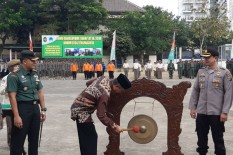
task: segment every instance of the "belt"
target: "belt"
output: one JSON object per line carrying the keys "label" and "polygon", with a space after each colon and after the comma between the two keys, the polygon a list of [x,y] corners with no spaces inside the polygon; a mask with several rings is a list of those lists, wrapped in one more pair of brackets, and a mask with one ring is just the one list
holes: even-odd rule
{"label": "belt", "polygon": [[38,100],[34,100],[36,101],[19,101],[16,103],[21,104],[31,104],[32,105],[39,104]]}

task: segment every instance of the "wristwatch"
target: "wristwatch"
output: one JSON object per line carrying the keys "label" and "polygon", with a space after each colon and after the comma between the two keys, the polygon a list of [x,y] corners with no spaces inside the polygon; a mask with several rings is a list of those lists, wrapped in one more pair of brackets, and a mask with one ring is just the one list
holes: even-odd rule
{"label": "wristwatch", "polygon": [[47,110],[46,106],[45,108],[41,108],[41,112],[42,111],[46,112]]}

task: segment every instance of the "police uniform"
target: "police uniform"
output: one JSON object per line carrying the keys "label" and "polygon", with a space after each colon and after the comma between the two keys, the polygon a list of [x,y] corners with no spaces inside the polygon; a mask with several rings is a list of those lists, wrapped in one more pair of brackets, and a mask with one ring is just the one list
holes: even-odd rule
{"label": "police uniform", "polygon": [[[23,150],[24,142],[27,134],[28,138],[28,151],[29,155],[38,155],[38,143],[40,124],[41,113],[40,108],[38,104],[40,103],[42,106],[43,99],[39,98],[39,94],[38,93],[43,87],[36,72],[27,70],[20,64],[19,70],[16,72],[9,75],[7,79],[7,88],[9,96],[13,93],[16,93],[16,106],[18,110],[19,115],[22,120],[22,128],[16,127],[14,123],[14,115],[12,121],[13,124],[12,129],[11,150],[10,148],[11,155],[21,155]],[[21,51],[21,62],[26,58],[32,61],[37,59],[31,51]],[[11,104],[14,112],[13,102],[11,100]],[[43,106],[41,110],[46,111]]]}
{"label": "police uniform", "polygon": [[[193,88],[189,104],[189,109],[196,112],[197,116],[196,117],[196,130],[198,138],[198,143],[197,141],[198,146],[197,151],[201,155],[205,155],[208,151],[208,133],[211,126],[211,130],[213,139],[215,146],[215,154],[220,155],[225,155],[226,153],[223,136],[223,132],[225,131],[224,122],[220,122],[220,114],[228,114],[230,110],[232,103],[232,76],[230,72],[226,69],[218,67],[212,69],[208,67],[203,67],[205,68],[199,69]],[[216,51],[212,49],[209,50],[210,56],[219,56],[215,53]]]}

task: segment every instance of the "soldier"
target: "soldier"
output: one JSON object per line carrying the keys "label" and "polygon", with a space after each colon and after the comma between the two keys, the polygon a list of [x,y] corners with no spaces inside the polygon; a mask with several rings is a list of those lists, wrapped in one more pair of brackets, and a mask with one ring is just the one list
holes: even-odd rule
{"label": "soldier", "polygon": [[35,70],[35,66],[38,59],[32,51],[25,50],[21,52],[21,59],[20,57],[21,64],[18,71],[9,75],[7,78],[7,89],[10,100],[11,108],[12,106],[13,117],[12,134],[10,154],[13,155],[18,155],[22,154],[23,150],[23,146],[25,141],[26,136],[28,136],[28,155],[38,155],[38,144],[40,125],[40,121],[44,121],[46,117],[45,111],[46,111],[44,100],[44,95],[42,90],[42,86],[43,87]]}
{"label": "soldier", "polygon": [[170,60],[170,62],[167,67],[167,69],[169,73],[169,78],[172,79],[173,79],[173,71],[175,71],[175,67],[173,63],[172,64],[172,60]]}
{"label": "soldier", "polygon": [[193,59],[193,57],[190,62],[190,78],[193,79],[194,79],[195,63]]}
{"label": "soldier", "polygon": [[183,73],[183,68],[184,66],[181,58],[177,64],[178,71],[178,75],[179,79],[182,79]]}
{"label": "soldier", "polygon": [[202,56],[205,60],[206,67],[199,70],[196,80],[194,84],[189,104],[190,114],[192,118],[196,119],[196,130],[198,139],[197,146],[198,144],[197,152],[201,155],[206,155],[208,151],[208,133],[211,128],[212,137],[214,142],[215,154],[220,155],[226,155],[226,151],[224,143],[224,139],[223,134],[225,130],[224,123],[227,121],[229,112],[232,104],[232,93],[233,89],[232,84],[232,75],[228,70],[223,68],[219,68],[217,63],[219,54],[217,50],[213,48],[208,48],[206,52]]}
{"label": "soldier", "polygon": [[[7,75],[2,79],[0,88],[1,100],[2,101],[1,103],[3,108],[2,112],[2,116],[6,118],[7,132],[7,142],[10,149],[11,143],[11,133],[12,125],[11,120],[12,112],[9,100],[7,93],[7,88],[6,90],[7,84],[7,79],[8,75]],[[16,72],[18,70],[18,66],[20,63],[20,61],[18,60],[12,60],[7,63],[8,68],[10,72]]]}

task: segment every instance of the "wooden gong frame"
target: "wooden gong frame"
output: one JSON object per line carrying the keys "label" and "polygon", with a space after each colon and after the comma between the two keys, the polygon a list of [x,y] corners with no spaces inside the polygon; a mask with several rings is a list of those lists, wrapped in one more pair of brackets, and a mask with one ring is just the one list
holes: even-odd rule
{"label": "wooden gong frame", "polygon": [[[150,80],[143,78],[144,79],[136,80],[132,81],[132,87],[124,92],[125,93],[111,95],[111,98],[108,105],[107,109],[110,115],[109,116],[118,124],[120,124],[120,118],[122,110],[127,103],[133,99],[139,97],[149,97],[154,99],[160,102],[166,110],[168,119],[167,147],[169,149],[161,154],[165,155],[184,155],[181,151],[181,147],[180,147],[178,142],[179,140],[179,136],[182,130],[180,127],[183,109],[183,101],[184,97],[187,92],[187,89],[191,87],[191,82],[185,81],[173,86],[172,88],[168,88],[162,83],[158,81]],[[120,134],[116,134],[111,128],[112,127],[107,127],[107,132],[109,135],[109,143],[107,146],[107,150],[103,153],[106,155],[124,155],[124,152],[121,152],[119,148],[120,144]]]}

